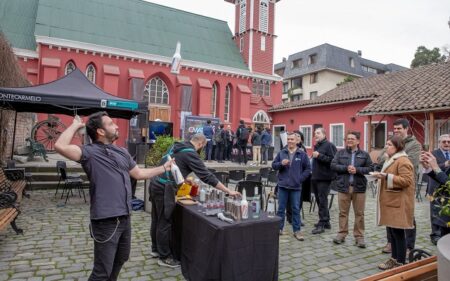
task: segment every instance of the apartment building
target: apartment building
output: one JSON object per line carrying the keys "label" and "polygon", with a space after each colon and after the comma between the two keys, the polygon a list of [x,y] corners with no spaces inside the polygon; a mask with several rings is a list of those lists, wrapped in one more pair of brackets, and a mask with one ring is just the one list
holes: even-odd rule
{"label": "apartment building", "polygon": [[306,100],[312,100],[334,88],[348,77],[356,78],[367,77],[374,75],[399,71],[407,68],[394,64],[384,64],[363,58],[361,51],[354,52],[326,43],[291,55],[286,59],[274,65],[274,72],[283,77],[283,91],[282,100],[284,103],[293,101]]}

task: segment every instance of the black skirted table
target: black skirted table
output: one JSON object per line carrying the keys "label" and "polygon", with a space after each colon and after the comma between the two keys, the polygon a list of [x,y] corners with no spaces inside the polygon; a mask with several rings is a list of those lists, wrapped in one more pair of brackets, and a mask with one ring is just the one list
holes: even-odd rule
{"label": "black skirted table", "polygon": [[186,206],[177,204],[174,214],[174,243],[174,255],[181,260],[182,275],[189,281],[210,280],[253,280],[257,281],[278,280],[279,234],[279,217],[268,218],[266,213],[262,213],[260,218],[244,220],[230,224],[222,221],[215,217],[208,217],[201,213],[198,206]]}

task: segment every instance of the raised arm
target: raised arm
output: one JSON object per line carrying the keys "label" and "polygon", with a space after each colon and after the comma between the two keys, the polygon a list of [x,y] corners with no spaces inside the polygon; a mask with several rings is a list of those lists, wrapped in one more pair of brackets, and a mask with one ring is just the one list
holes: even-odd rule
{"label": "raised arm", "polygon": [[81,158],[82,152],[80,147],[71,143],[72,140],[75,134],[79,129],[84,127],[86,125],[80,120],[75,117],[72,123],[59,137],[55,144],[55,150],[62,155],[67,158],[74,161],[79,161]]}

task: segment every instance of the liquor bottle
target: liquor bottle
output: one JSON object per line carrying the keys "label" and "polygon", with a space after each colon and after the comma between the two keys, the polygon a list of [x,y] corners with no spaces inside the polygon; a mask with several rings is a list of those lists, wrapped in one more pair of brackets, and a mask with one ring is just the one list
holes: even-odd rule
{"label": "liquor bottle", "polygon": [[[174,179],[177,185],[179,185],[183,183],[184,182],[184,178],[179,168],[174,161],[171,166],[171,172]],[[168,161],[170,161],[172,160],[171,156],[167,156]]]}
{"label": "liquor bottle", "polygon": [[243,189],[242,196],[241,205],[241,209],[242,219],[248,219],[248,202],[246,198],[246,191],[247,190]]}
{"label": "liquor bottle", "polygon": [[205,203],[206,195],[206,191],[203,185],[201,185],[200,193],[199,198],[200,203],[203,203],[201,204]]}
{"label": "liquor bottle", "polygon": [[253,218],[259,218],[260,214],[260,196],[258,195],[258,191],[256,186],[255,189],[255,195],[251,203],[252,215]]}
{"label": "liquor bottle", "polygon": [[[77,130],[77,133],[80,135],[86,135],[86,128],[85,126]],[[82,120],[80,116],[79,115],[75,115],[75,119],[80,122],[82,122]]]}
{"label": "liquor bottle", "polygon": [[268,217],[274,217],[275,215],[275,202],[272,191],[269,195],[269,197],[267,207],[267,211]]}

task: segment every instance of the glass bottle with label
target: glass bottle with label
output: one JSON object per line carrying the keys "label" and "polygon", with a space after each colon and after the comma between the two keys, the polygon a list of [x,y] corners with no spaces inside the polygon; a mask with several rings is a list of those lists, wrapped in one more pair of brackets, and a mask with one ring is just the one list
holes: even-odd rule
{"label": "glass bottle with label", "polygon": [[275,201],[273,193],[271,192],[269,195],[267,206],[267,211],[268,217],[274,217],[275,215]]}

